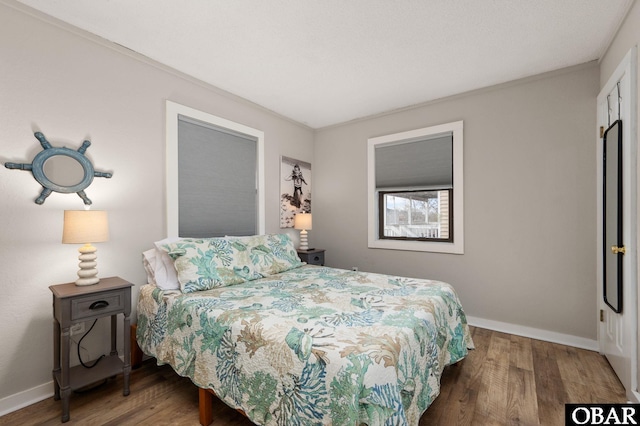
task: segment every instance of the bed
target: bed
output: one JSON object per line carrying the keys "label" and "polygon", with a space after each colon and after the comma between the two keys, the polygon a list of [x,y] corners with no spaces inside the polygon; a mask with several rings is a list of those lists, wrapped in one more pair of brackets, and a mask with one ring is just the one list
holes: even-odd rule
{"label": "bed", "polygon": [[179,375],[189,377],[200,389],[201,424],[211,423],[208,406],[212,393],[259,425],[401,425],[418,425],[419,419],[439,393],[441,375],[445,366],[461,361],[473,345],[460,301],[451,285],[435,281],[352,271],[304,264],[299,258],[291,240],[285,233],[261,236],[164,240],[144,255],[150,283],[141,287],[138,300],[136,339],[143,352],[156,358],[158,364],[170,364]]}

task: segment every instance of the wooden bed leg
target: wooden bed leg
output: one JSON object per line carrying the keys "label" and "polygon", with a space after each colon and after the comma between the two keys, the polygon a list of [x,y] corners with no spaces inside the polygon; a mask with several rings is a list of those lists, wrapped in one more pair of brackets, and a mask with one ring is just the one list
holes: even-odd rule
{"label": "wooden bed leg", "polygon": [[131,363],[132,369],[138,369],[142,364],[143,353],[139,346],[137,342],[136,337],[137,324],[133,324],[131,327],[130,339],[131,355]]}
{"label": "wooden bed leg", "polygon": [[199,415],[200,425],[207,426],[211,424],[213,420],[213,395],[208,389],[199,388]]}

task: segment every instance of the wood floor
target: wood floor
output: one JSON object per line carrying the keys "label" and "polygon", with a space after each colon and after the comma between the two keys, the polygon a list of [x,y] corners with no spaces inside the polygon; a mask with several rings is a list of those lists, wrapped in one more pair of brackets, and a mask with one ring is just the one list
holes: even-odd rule
{"label": "wood floor", "polygon": [[[465,360],[446,369],[442,377],[441,393],[421,419],[420,426],[433,425],[564,425],[564,403],[626,403],[625,391],[605,359],[597,353],[478,328],[471,328],[476,347]],[[131,395],[122,397],[122,380],[120,376],[88,392],[72,394],[70,406],[71,419],[66,425],[198,425],[198,389],[187,379],[178,377],[169,366],[156,367],[154,360],[149,360],[139,369],[133,371],[131,378]],[[0,425],[60,425],[61,403],[50,398],[0,418]],[[252,425],[248,420],[216,399],[214,403],[214,425]]]}

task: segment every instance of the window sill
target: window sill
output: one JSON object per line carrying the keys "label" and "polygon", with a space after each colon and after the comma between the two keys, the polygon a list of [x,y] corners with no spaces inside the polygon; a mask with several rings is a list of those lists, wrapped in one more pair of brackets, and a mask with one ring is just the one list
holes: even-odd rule
{"label": "window sill", "polygon": [[375,249],[401,250],[408,251],[415,251],[441,253],[454,254],[464,254],[464,246],[462,241],[455,241],[451,243],[443,242],[406,241],[373,239],[375,240],[369,240],[368,247]]}

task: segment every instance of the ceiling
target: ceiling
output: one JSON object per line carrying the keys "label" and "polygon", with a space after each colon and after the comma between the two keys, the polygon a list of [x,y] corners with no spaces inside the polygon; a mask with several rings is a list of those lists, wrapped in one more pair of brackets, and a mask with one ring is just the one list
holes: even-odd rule
{"label": "ceiling", "polygon": [[313,128],[319,128],[541,73],[601,58],[632,4],[632,0],[270,0],[90,0],[17,0],[42,12],[128,48],[150,58]]}

